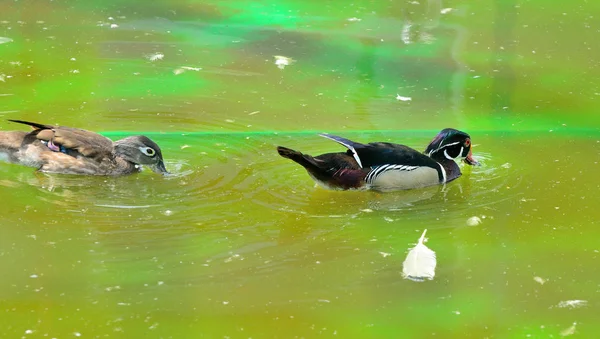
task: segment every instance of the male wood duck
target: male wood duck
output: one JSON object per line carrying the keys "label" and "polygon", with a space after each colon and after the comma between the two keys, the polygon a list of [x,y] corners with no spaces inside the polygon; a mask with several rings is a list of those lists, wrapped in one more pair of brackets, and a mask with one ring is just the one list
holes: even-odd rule
{"label": "male wood duck", "polygon": [[347,148],[346,152],[324,154],[314,157],[281,146],[277,147],[278,153],[283,157],[290,159],[304,167],[312,178],[321,186],[331,189],[370,189],[378,191],[392,191],[418,188],[447,183],[459,177],[462,173],[454,159],[463,158],[468,165],[480,165],[472,156],[470,135],[455,129],[445,128],[430,142],[423,154],[407,146],[385,142],[378,142],[366,144],[357,143],[341,137],[328,134],[319,135],[339,143]]}
{"label": "male wood duck", "polygon": [[94,132],[68,127],[47,125],[18,120],[8,120],[14,122],[29,125],[34,129],[30,132],[18,131],[0,132],[0,160],[37,168],[40,171],[52,173],[118,176],[140,171],[140,165],[147,166],[157,173],[167,174],[161,151],[158,145],[145,136],[132,136],[114,142],[109,139]]}

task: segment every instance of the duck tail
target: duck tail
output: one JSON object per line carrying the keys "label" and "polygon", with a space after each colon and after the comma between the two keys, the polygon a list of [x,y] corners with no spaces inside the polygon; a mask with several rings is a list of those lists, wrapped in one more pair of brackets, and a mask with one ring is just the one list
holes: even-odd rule
{"label": "duck tail", "polygon": [[318,184],[325,187],[335,189],[344,189],[359,188],[363,186],[366,174],[361,168],[353,168],[357,165],[349,162],[353,158],[344,153],[332,153],[320,155],[316,158],[306,154],[301,153],[291,149],[280,146],[276,149],[282,157],[290,159],[295,162],[304,167]]}
{"label": "duck tail", "polygon": [[8,121],[18,123],[27,125],[31,126],[34,130],[43,129],[51,129],[53,126],[41,124],[33,122],[26,121],[14,119],[8,119]]}
{"label": "duck tail", "polygon": [[280,156],[287,158],[299,164],[304,167],[308,170],[318,170],[319,167],[315,160],[312,156],[303,154],[302,153],[282,146],[277,146],[277,150]]}

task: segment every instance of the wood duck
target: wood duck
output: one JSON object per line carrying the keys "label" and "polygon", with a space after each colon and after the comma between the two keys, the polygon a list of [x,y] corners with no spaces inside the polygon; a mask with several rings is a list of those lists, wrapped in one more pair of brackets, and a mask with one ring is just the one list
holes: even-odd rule
{"label": "wood duck", "polygon": [[53,126],[18,120],[8,120],[14,122],[29,125],[34,129],[30,132],[18,131],[0,132],[0,160],[36,168],[40,171],[54,173],[90,175],[104,175],[113,176],[129,174],[140,171],[140,165],[147,166],[157,173],[167,174],[161,151],[158,145],[145,136],[132,136],[114,142],[107,138],[96,133],[80,129],[58,126]]}
{"label": "wood duck", "polygon": [[348,150],[344,152],[324,154],[314,157],[281,146],[277,147],[278,153],[283,157],[290,159],[304,167],[312,178],[320,185],[329,189],[370,189],[378,191],[390,191],[411,189],[447,183],[459,177],[462,173],[454,159],[463,158],[468,165],[480,165],[472,156],[470,135],[452,128],[445,128],[430,142],[423,154],[407,146],[385,142],[378,142],[366,144],[359,143],[337,136],[326,134],[318,134],[345,146]]}

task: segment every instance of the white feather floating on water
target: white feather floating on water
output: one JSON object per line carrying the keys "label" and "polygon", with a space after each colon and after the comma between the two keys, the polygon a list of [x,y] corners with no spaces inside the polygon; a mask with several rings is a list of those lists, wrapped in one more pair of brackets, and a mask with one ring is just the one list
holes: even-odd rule
{"label": "white feather floating on water", "polygon": [[424,245],[425,235],[428,229],[425,229],[416,246],[409,250],[406,258],[403,264],[403,278],[419,282],[422,282],[426,279],[432,280],[435,276],[436,260],[436,256],[435,252]]}
{"label": "white feather floating on water", "polygon": [[287,66],[292,64],[296,61],[293,59],[288,57],[276,55],[275,57],[274,55],[275,60],[275,64],[279,69],[283,69]]}

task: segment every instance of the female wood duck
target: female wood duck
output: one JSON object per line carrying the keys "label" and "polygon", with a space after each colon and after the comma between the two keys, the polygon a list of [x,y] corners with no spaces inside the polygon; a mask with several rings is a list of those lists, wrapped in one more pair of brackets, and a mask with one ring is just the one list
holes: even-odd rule
{"label": "female wood duck", "polygon": [[472,156],[470,135],[452,128],[445,128],[431,141],[423,154],[404,145],[382,142],[362,144],[337,136],[326,134],[319,135],[335,141],[348,148],[346,152],[324,154],[314,157],[281,146],[277,148],[279,154],[305,167],[311,177],[321,186],[331,189],[370,189],[378,191],[389,191],[411,189],[441,184],[454,180],[461,175],[460,169],[454,159],[463,158],[466,163],[472,165],[480,165]]}
{"label": "female wood duck", "polygon": [[145,136],[132,136],[114,142],[107,138],[96,133],[80,129],[67,127],[46,125],[18,120],[8,120],[14,122],[29,125],[34,129],[30,132],[16,131],[0,132],[0,160],[32,167],[44,172],[70,174],[95,175],[106,175],[113,176],[129,174],[140,171],[140,165],[147,166],[157,173],[167,174],[161,151],[158,145]]}

